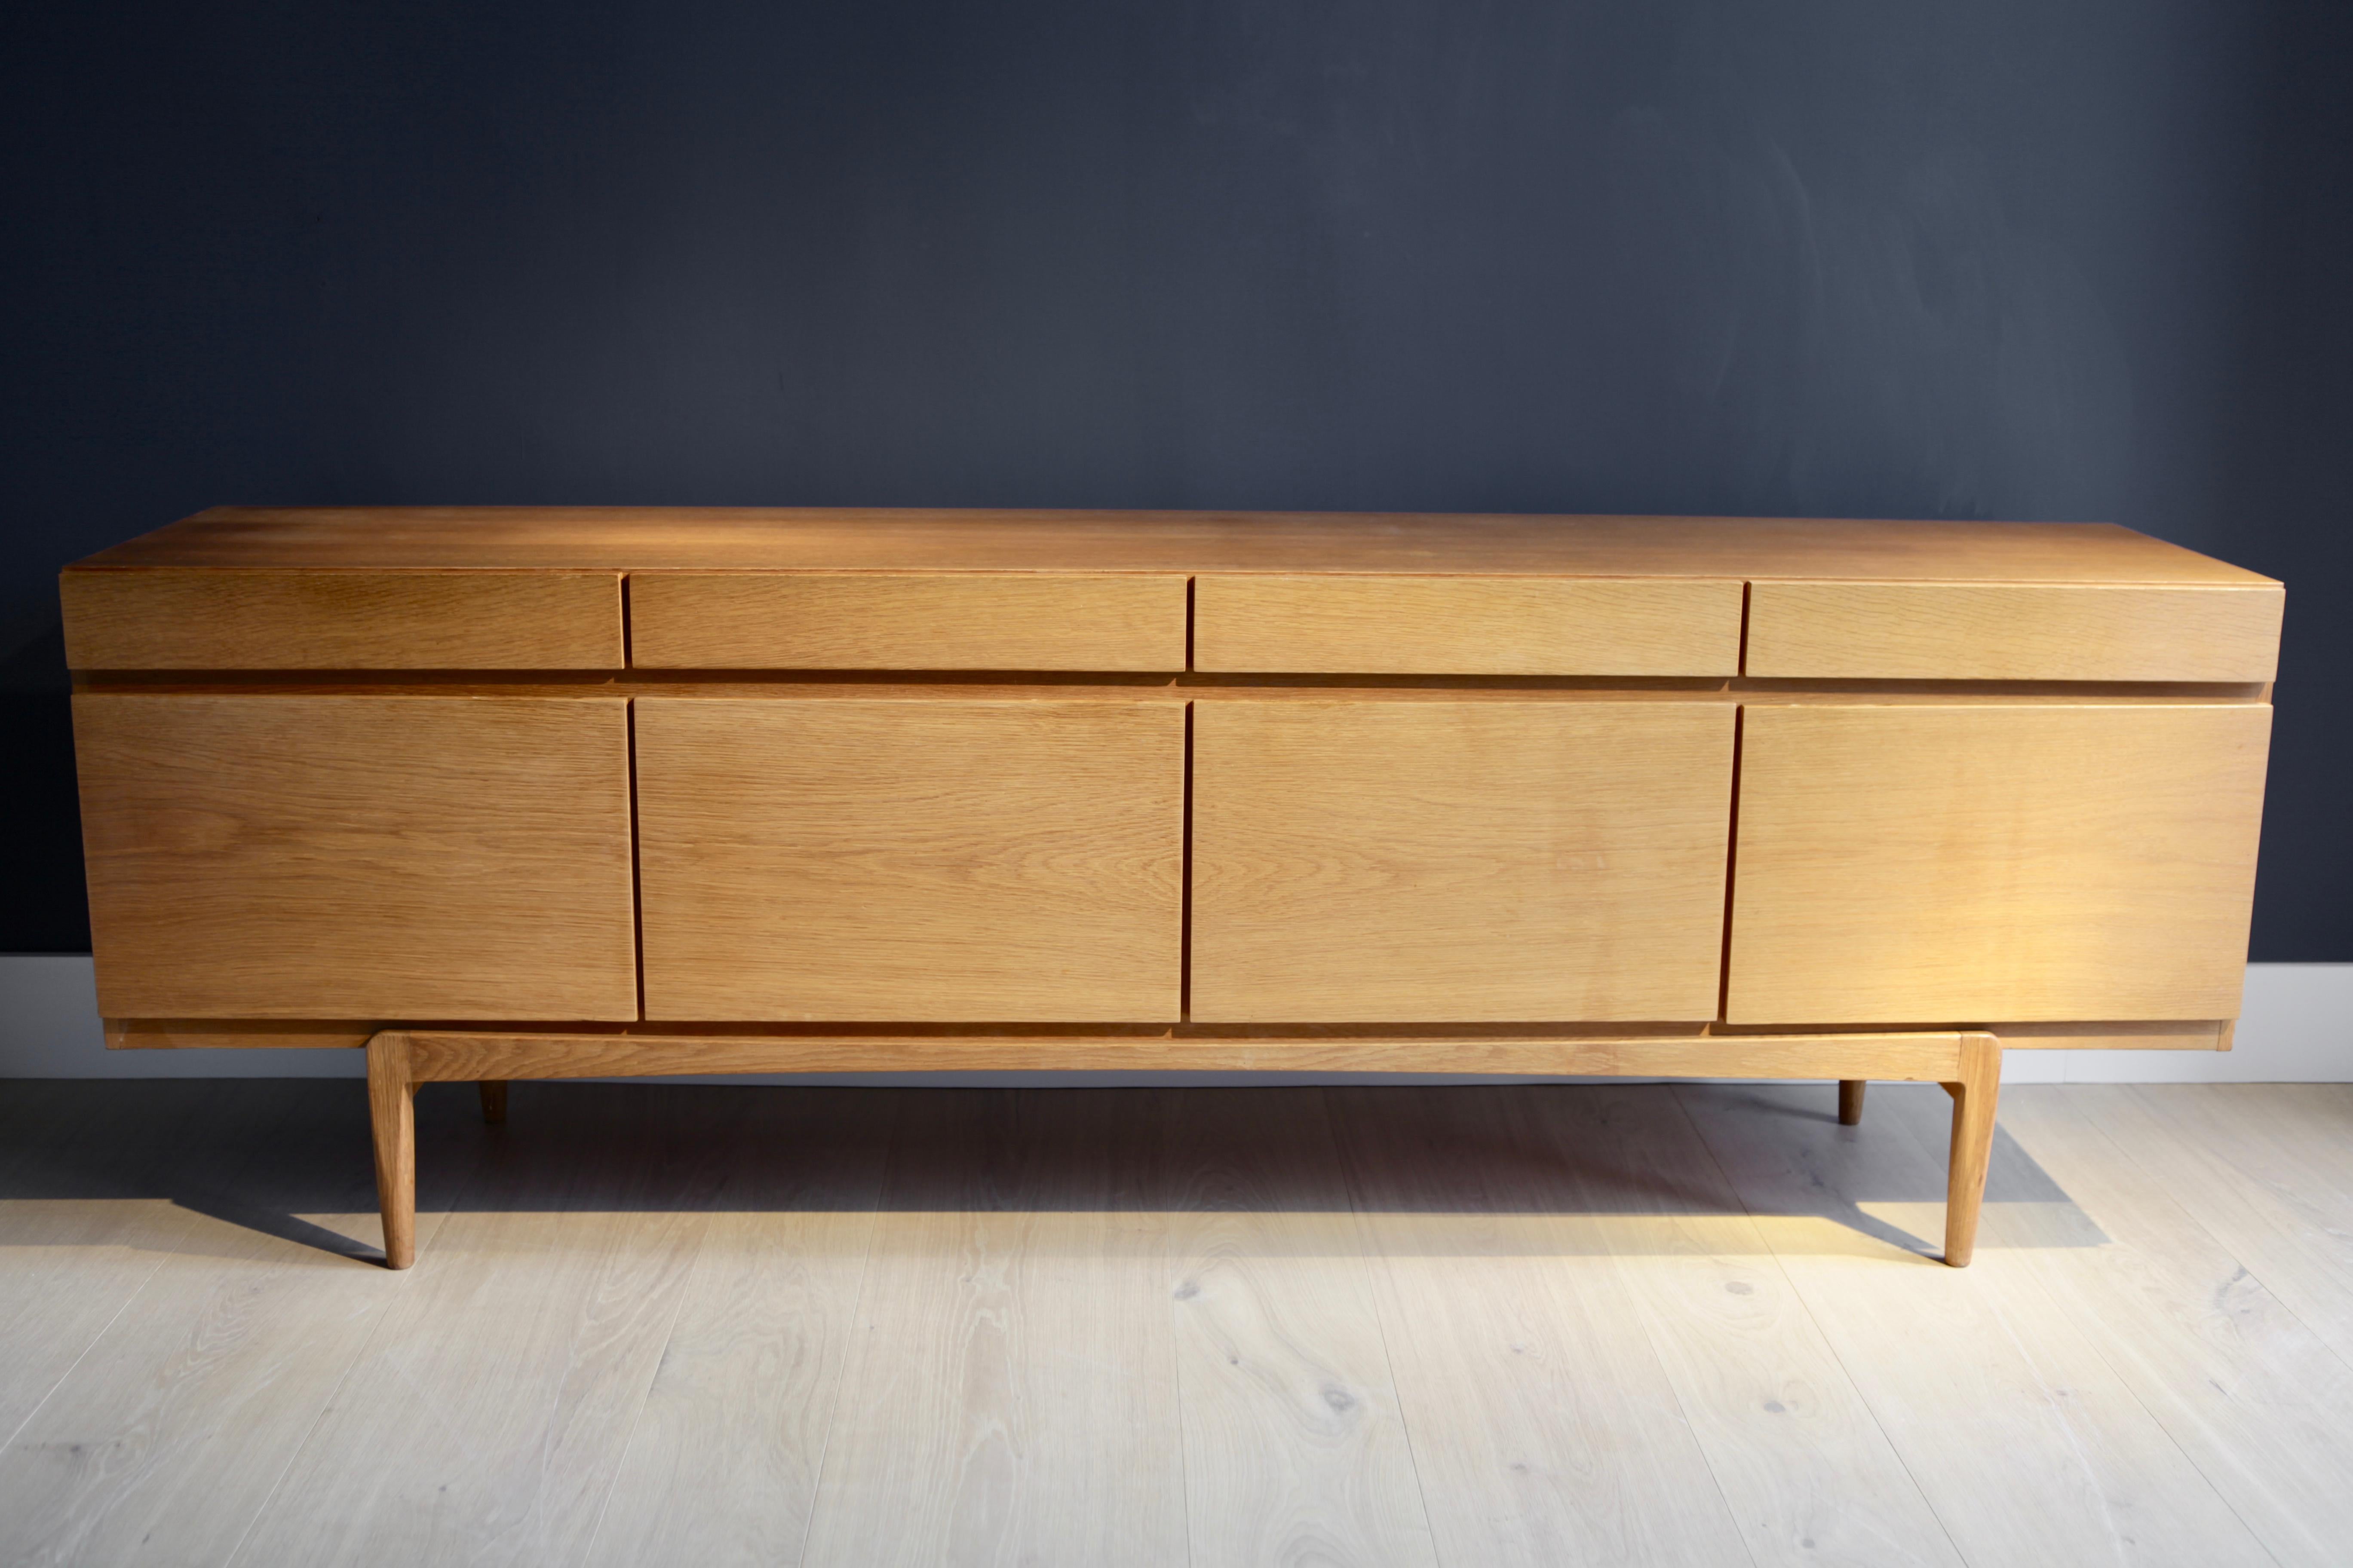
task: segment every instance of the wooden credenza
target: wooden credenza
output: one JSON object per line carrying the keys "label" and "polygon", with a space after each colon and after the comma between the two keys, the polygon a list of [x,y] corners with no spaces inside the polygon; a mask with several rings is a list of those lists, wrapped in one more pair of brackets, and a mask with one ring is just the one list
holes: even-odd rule
{"label": "wooden credenza", "polygon": [[422,1080],[477,1080],[494,1117],[509,1079],[681,1072],[1119,1068],[1838,1079],[1849,1121],[1870,1078],[1944,1082],[1956,1100],[1946,1258],[1968,1258],[2004,1046],[2227,1047],[2243,973],[2283,588],[2270,579],[2110,526],[1464,516],[802,510],[216,509],[77,563],[62,577],[100,1008],[114,1047],[364,1045],[390,1263],[413,1257],[413,1089]]}

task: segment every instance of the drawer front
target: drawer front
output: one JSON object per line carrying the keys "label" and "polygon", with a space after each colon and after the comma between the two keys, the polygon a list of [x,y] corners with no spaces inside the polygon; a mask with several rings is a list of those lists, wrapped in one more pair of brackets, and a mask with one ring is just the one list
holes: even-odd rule
{"label": "drawer front", "polygon": [[2262,705],[1752,706],[1745,710],[1726,1013],[1732,1024],[1936,1023],[2217,1019],[2237,1015],[2243,979],[2271,710]]}
{"label": "drawer front", "polygon": [[1187,578],[1152,574],[639,573],[630,576],[631,659],[638,668],[1181,671],[1186,662]]}
{"label": "drawer front", "polygon": [[111,1017],[290,1017],[386,1020],[627,1020],[636,1016],[626,702],[617,699],[213,696],[83,693],[73,700],[100,1012]]}
{"label": "drawer front", "polygon": [[1166,701],[1006,701],[639,698],[636,721],[647,1016],[664,1020],[1174,1021],[1180,997],[1185,727],[1183,705]]}
{"label": "drawer front", "polygon": [[1709,1019],[1717,1008],[1735,718],[1728,704],[1689,702],[1229,700],[1195,704],[1192,1018],[1214,1022],[1618,1021]]}
{"label": "drawer front", "polygon": [[1218,672],[1707,677],[1738,674],[1743,585],[1739,581],[1453,576],[1234,575],[1200,576],[1195,589],[1195,668]]}
{"label": "drawer front", "polygon": [[2264,682],[2274,679],[2284,595],[2278,586],[2242,587],[1757,582],[1751,588],[1746,673],[1763,678]]}
{"label": "drawer front", "polygon": [[624,662],[619,573],[512,571],[406,572],[340,570],[139,569],[69,571],[60,579],[69,665],[77,669],[500,669],[619,668]]}

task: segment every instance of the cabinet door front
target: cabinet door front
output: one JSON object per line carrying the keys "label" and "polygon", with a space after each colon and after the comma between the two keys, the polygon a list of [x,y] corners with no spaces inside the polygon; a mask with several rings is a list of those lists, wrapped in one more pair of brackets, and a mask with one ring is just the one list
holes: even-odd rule
{"label": "cabinet door front", "polygon": [[1176,1018],[1180,988],[1185,712],[1171,701],[638,698],[636,721],[647,1016],[664,1020],[1142,1021]]}
{"label": "cabinet door front", "polygon": [[1690,701],[1219,700],[1196,704],[1192,1018],[1217,1022],[1610,1021],[1706,1019],[1717,1011],[1734,731],[1729,705]]}
{"label": "cabinet door front", "polygon": [[1727,992],[1728,1020],[1736,1024],[1882,1023],[2210,1019],[2235,1016],[2242,986],[2270,718],[2268,706],[2075,705],[1754,706],[1746,709]]}
{"label": "cabinet door front", "polygon": [[362,1020],[627,1020],[636,1016],[626,703],[620,699],[82,693],[73,700],[100,1009],[109,1017],[282,1017]]}

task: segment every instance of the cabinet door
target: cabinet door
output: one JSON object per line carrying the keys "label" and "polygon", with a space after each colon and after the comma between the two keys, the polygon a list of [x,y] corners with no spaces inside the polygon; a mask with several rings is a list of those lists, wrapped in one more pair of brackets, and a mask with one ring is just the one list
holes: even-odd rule
{"label": "cabinet door", "polygon": [[1192,1017],[1219,1022],[1342,1021],[1699,1020],[1717,1011],[1735,715],[1725,703],[1682,701],[1219,700],[1196,704]]}
{"label": "cabinet door", "polygon": [[625,701],[616,699],[82,693],[73,700],[100,1012],[113,1017],[300,1017],[368,1020],[628,1020],[637,1016]]}
{"label": "cabinet door", "polygon": [[2270,718],[2266,705],[1824,706],[1750,706],[1745,710],[1737,847],[1726,996],[1729,1022],[1754,1024],[2207,1019],[2236,1016],[2243,977]]}
{"label": "cabinet door", "polygon": [[647,1016],[666,1020],[1120,1021],[1176,1018],[1180,988],[1184,711],[1175,701],[639,698],[636,715]]}

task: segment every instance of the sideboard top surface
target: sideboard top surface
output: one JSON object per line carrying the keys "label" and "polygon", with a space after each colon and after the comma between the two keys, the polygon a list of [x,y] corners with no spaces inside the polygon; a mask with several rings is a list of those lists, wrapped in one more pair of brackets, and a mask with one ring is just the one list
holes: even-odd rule
{"label": "sideboard top surface", "polygon": [[486,507],[276,509],[216,507],[88,558],[69,570],[157,568],[452,570],[949,571],[1444,574],[2126,584],[2258,586],[2274,580],[2113,524],[1461,514],[1180,511]]}

